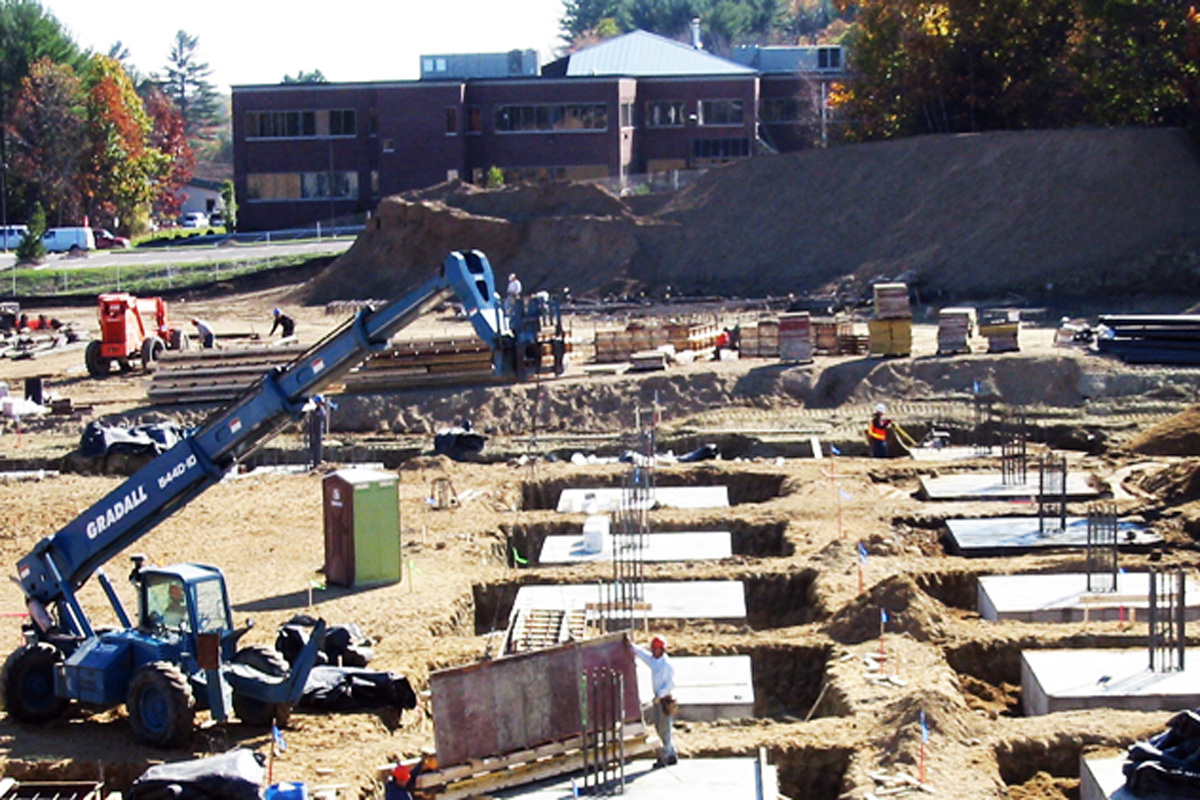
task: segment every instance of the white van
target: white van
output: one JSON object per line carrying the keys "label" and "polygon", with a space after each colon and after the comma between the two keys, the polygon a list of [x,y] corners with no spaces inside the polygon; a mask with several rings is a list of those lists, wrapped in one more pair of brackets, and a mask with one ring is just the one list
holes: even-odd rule
{"label": "white van", "polygon": [[23,240],[28,231],[27,225],[7,225],[5,226],[0,226],[0,250],[15,250]]}
{"label": "white van", "polygon": [[88,227],[64,227],[48,229],[43,236],[43,244],[47,252],[72,252],[89,251],[95,249],[95,243],[93,231]]}

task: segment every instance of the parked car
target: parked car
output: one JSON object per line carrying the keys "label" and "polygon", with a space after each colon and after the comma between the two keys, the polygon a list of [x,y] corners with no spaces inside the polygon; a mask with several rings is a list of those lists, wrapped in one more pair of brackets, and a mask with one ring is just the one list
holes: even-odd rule
{"label": "parked car", "polygon": [[128,238],[120,236],[116,236],[106,229],[93,229],[96,249],[127,249],[132,247],[132,243]]}
{"label": "parked car", "polygon": [[47,252],[63,252],[76,253],[95,249],[96,244],[94,235],[90,227],[62,227],[60,228],[50,228],[43,236],[43,244]]}
{"label": "parked car", "polygon": [[27,225],[7,225],[5,226],[0,226],[0,250],[13,250],[18,247],[28,232]]}
{"label": "parked car", "polygon": [[209,226],[209,219],[203,212],[186,212],[180,219],[180,226],[186,228],[202,228]]}
{"label": "parked car", "polygon": [[223,226],[225,225],[223,214],[220,210],[214,210],[209,216],[209,225],[216,227]]}

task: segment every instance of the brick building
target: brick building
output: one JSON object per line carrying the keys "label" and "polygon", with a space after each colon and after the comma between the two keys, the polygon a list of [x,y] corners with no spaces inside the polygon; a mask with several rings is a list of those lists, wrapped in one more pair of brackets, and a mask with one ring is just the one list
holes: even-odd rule
{"label": "brick building", "polygon": [[843,76],[841,47],[739,48],[730,60],[640,30],[605,41],[537,69],[536,54],[529,50],[495,54],[423,56],[421,78],[416,81],[235,86],[232,90],[234,177],[239,204],[239,229],[258,230],[304,226],[371,211],[383,196],[456,179],[482,183],[491,167],[502,169],[506,181],[618,179],[706,167],[767,152],[799,149],[819,142],[824,120],[822,99],[828,83]]}

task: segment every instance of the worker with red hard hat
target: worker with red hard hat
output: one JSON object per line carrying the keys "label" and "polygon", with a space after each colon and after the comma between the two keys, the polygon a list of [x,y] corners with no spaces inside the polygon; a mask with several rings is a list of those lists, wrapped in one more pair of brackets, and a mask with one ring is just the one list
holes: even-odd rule
{"label": "worker with red hard hat", "polygon": [[651,682],[654,698],[647,710],[662,743],[662,747],[654,767],[668,766],[677,763],[677,755],[673,742],[672,729],[678,705],[673,696],[674,686],[674,668],[667,654],[667,642],[663,637],[656,635],[651,639],[649,649],[630,643],[635,655],[649,667],[651,674]]}

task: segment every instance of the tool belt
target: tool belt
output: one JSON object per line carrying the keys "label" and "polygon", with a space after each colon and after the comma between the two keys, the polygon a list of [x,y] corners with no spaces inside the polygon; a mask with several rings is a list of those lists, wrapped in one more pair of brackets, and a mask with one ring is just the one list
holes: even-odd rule
{"label": "tool belt", "polygon": [[665,716],[673,717],[677,714],[678,708],[678,702],[670,695],[666,695],[658,699],[659,705],[662,712]]}

